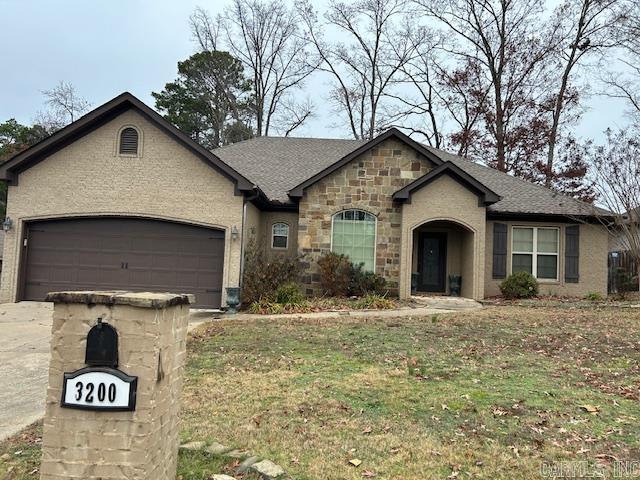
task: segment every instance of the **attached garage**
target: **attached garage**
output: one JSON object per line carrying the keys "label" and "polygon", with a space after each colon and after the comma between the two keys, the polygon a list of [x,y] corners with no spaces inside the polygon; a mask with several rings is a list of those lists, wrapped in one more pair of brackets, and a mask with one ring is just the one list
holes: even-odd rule
{"label": "attached garage", "polygon": [[50,291],[75,290],[121,290],[190,293],[196,296],[196,308],[219,308],[221,304],[225,242],[223,231],[191,225],[139,218],[78,218],[30,222],[26,224],[22,271],[20,299],[42,301]]}

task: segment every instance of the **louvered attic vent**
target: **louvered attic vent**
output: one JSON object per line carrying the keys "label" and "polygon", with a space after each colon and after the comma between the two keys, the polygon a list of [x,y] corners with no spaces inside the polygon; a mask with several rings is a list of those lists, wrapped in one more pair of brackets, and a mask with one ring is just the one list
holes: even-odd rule
{"label": "louvered attic vent", "polygon": [[137,130],[130,127],[128,127],[121,131],[120,137],[119,154],[130,155],[138,155],[138,146],[139,138]]}

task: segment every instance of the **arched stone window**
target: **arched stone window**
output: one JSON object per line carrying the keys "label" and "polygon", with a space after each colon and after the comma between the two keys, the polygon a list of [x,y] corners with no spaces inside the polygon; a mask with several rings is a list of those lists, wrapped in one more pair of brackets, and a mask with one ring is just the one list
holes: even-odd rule
{"label": "arched stone window", "polygon": [[363,268],[368,271],[375,271],[376,226],[376,217],[372,214],[361,210],[349,209],[335,214],[332,219],[332,235],[331,250],[336,253],[348,256],[351,262],[355,264],[363,264]]}

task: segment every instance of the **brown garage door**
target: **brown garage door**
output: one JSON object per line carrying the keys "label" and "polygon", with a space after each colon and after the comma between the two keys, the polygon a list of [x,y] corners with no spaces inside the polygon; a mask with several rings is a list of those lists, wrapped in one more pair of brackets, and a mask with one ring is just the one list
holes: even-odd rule
{"label": "brown garage door", "polygon": [[43,300],[48,292],[64,290],[107,290],[111,289],[141,291],[192,293],[196,295],[196,307],[220,308],[221,299],[224,247],[224,235],[222,231],[181,224],[151,220],[119,218],[101,218],[97,219],[76,219],[36,222],[28,224],[26,255],[22,298],[26,300]]}

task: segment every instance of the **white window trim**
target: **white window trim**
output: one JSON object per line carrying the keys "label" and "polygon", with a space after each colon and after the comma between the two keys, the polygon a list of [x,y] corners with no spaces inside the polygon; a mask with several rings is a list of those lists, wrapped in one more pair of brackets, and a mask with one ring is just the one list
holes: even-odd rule
{"label": "white window trim", "polygon": [[377,224],[378,220],[377,216],[373,213],[363,209],[359,208],[346,208],[336,212],[331,216],[331,226],[330,247],[330,251],[333,252],[333,237],[334,221],[336,216],[346,211],[361,211],[374,217],[374,241],[373,264],[373,268],[372,272],[376,274],[377,262]]}
{"label": "white window trim", "polygon": [[[271,248],[275,250],[288,250],[289,246],[290,226],[285,222],[275,222],[272,224],[271,233]],[[286,239],[286,246],[284,247],[278,247],[274,246],[275,233],[275,229],[276,225],[285,225],[287,228],[287,233],[285,237]],[[277,236],[281,237],[284,235],[278,235]]]}
{"label": "white window trim", "polygon": [[[143,146],[143,133],[141,129],[135,125],[131,124],[126,124],[119,129],[117,133],[114,152],[115,156],[125,158],[142,158]],[[128,154],[120,153],[120,145],[122,132],[128,128],[133,128],[138,134],[138,146],[136,154]]]}
{"label": "white window trim", "polygon": [[[513,255],[517,254],[526,255],[532,255],[532,274],[540,283],[555,283],[559,282],[560,272],[559,258],[560,256],[560,228],[551,226],[512,225],[511,230],[511,244],[510,273],[511,275],[513,272]],[[537,252],[537,239],[538,229],[557,230],[557,253],[547,252]],[[544,255],[548,256],[555,255],[556,259],[556,279],[546,278],[537,278],[537,255]],[[515,251],[513,247],[514,241],[514,229],[518,228],[523,229],[533,229],[533,251],[529,252],[519,251]]]}

